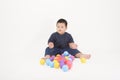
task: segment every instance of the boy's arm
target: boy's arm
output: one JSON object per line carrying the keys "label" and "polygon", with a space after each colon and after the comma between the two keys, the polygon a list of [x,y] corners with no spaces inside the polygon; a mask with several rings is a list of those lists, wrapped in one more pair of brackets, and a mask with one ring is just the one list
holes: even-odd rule
{"label": "boy's arm", "polygon": [[52,34],[49,39],[48,42],[48,46],[49,48],[53,48],[54,46],[55,37],[54,34]]}
{"label": "boy's arm", "polygon": [[72,49],[77,49],[77,45],[75,44],[73,39],[71,35],[69,37],[69,47]]}
{"label": "boy's arm", "polygon": [[77,44],[76,44],[72,42],[73,43],[69,43],[69,47],[72,49],[77,49]]}
{"label": "boy's arm", "polygon": [[49,42],[48,45],[49,48],[54,48],[54,43],[53,42]]}

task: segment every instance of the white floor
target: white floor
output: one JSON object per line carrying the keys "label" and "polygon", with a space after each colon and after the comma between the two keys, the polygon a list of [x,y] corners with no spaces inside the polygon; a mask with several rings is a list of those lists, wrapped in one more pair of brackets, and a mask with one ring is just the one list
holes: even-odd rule
{"label": "white floor", "polygon": [[[120,14],[120,4],[120,0],[0,0],[0,80],[120,80]],[[45,48],[47,47],[47,41],[51,33],[52,33],[57,30],[56,29],[56,21],[60,18],[65,18],[68,22],[68,27],[67,31],[71,33],[74,39],[74,40],[78,45],[79,50],[84,52],[91,53],[92,56],[90,60],[88,60],[86,64],[81,64],[79,60],[80,59],[76,59],[73,64],[73,66],[71,70],[67,72],[64,72],[61,70],[52,69],[47,66],[41,66],[39,63],[40,58],[43,57]]]}
{"label": "white floor", "polygon": [[[90,60],[88,60],[86,64],[81,64],[79,60],[80,59],[76,59],[74,62],[73,66],[71,70],[67,72],[63,72],[60,70],[52,69],[47,66],[41,66],[37,67],[40,69],[37,72],[37,73],[36,77],[38,78],[42,78],[42,79],[46,80],[50,79],[55,80],[58,78],[60,80],[69,80],[73,79],[78,80],[82,79],[85,80],[120,80],[120,66],[119,62],[117,58],[120,58],[116,55],[117,56],[113,55],[109,56],[108,55],[104,55],[92,54],[92,56]],[[101,54],[100,52],[99,54]],[[99,57],[100,56],[102,57]]]}
{"label": "white floor", "polygon": [[[43,54],[40,54],[40,49],[34,49],[32,52],[32,53],[29,51],[23,54],[22,53],[20,54],[15,53],[13,54],[4,54],[1,58],[0,72],[1,76],[0,75],[0,80],[42,80],[57,80],[55,79],[62,80],[69,80],[73,79],[78,80],[82,79],[85,80],[120,80],[120,67],[119,56],[113,53],[100,53],[102,52],[96,53],[92,53],[92,56],[90,60],[88,60],[86,64],[82,64],[79,59],[76,59],[74,60],[72,69],[67,72],[63,72],[61,69],[57,69],[51,68],[46,65],[43,66],[39,64],[39,61]],[[29,55],[26,54],[30,53],[29,54]]]}

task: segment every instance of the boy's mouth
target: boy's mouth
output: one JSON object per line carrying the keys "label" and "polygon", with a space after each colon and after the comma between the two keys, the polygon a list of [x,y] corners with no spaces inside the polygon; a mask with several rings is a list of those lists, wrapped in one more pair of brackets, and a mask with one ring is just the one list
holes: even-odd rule
{"label": "boy's mouth", "polygon": [[59,30],[60,33],[62,30]]}

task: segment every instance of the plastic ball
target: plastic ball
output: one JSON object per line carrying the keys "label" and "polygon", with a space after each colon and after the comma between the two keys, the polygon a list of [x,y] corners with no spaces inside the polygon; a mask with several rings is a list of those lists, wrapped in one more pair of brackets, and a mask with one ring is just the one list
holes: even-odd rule
{"label": "plastic ball", "polygon": [[64,64],[64,61],[62,59],[60,62],[60,67],[61,69]]}
{"label": "plastic ball", "polygon": [[72,66],[72,61],[70,61],[68,60],[66,64],[67,65],[70,70]]}
{"label": "plastic ball", "polygon": [[52,62],[54,60],[55,56],[51,56],[50,59]]}
{"label": "plastic ball", "polygon": [[45,60],[43,58],[40,60],[40,64],[43,65],[45,64]]}
{"label": "plastic ball", "polygon": [[67,65],[63,65],[62,69],[64,72],[68,71],[68,66]]}
{"label": "plastic ball", "polygon": [[59,62],[57,60],[53,60],[54,63]]}
{"label": "plastic ball", "polygon": [[81,63],[86,63],[86,59],[84,58],[82,58],[80,59]]}
{"label": "plastic ball", "polygon": [[62,55],[58,54],[56,56],[58,57]]}
{"label": "plastic ball", "polygon": [[66,64],[68,60],[65,60],[64,63]]}
{"label": "plastic ball", "polygon": [[69,61],[74,61],[70,58],[68,58]]}
{"label": "plastic ball", "polygon": [[50,59],[46,59],[46,63],[49,67],[50,61],[51,63]]}
{"label": "plastic ball", "polygon": [[65,59],[68,60],[68,56],[65,56]]}
{"label": "plastic ball", "polygon": [[70,57],[72,60],[72,61],[76,58],[74,56],[70,56]]}
{"label": "plastic ball", "polygon": [[54,66],[54,62],[50,62],[49,65],[52,69]]}
{"label": "plastic ball", "polygon": [[69,54],[68,51],[64,51],[63,55],[66,56],[70,55]]}
{"label": "plastic ball", "polygon": [[70,53],[68,57],[71,57],[72,55]]}
{"label": "plastic ball", "polygon": [[61,59],[60,55],[59,57],[55,57],[54,60],[57,60],[59,62]]}
{"label": "plastic ball", "polygon": [[54,64],[54,68],[58,69],[59,67],[59,63],[57,62],[55,63]]}

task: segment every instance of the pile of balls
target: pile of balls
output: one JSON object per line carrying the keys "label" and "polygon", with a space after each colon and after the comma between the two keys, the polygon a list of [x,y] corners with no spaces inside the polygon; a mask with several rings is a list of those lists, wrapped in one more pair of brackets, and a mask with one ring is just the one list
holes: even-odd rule
{"label": "pile of balls", "polygon": [[73,56],[66,51],[61,55],[57,54],[56,56],[52,56],[49,58],[45,60],[46,59],[41,58],[40,63],[42,65],[44,65],[46,62],[46,65],[50,66],[52,68],[60,69],[58,68],[63,69],[61,70],[65,72],[71,69],[73,61],[74,61],[74,56]]}
{"label": "pile of balls", "polygon": [[[47,59],[41,58],[40,63],[42,65],[44,65],[46,62],[46,65],[51,66],[49,67],[54,68],[59,69],[59,68],[63,70],[65,72],[71,69],[72,65],[73,62],[75,58],[73,57],[75,56],[73,56],[66,51],[62,54],[63,55],[58,54],[55,56],[51,56],[51,57]],[[84,58],[80,58],[80,62],[82,63],[86,63],[86,59]]]}

